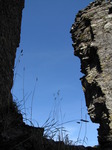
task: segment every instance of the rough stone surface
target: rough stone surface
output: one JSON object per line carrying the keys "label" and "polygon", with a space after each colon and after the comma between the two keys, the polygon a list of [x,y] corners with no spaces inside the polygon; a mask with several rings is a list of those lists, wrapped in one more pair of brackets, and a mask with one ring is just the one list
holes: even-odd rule
{"label": "rough stone surface", "polygon": [[46,139],[43,135],[44,129],[42,128],[38,128],[30,126],[24,124],[22,116],[13,100],[11,92],[11,90],[13,83],[13,77],[14,63],[16,54],[16,50],[19,45],[20,39],[21,22],[22,14],[22,10],[24,6],[24,0],[0,0],[0,150],[69,150],[67,149],[74,150],[79,150],[79,148],[82,150],[87,149],[83,147],[85,146],[80,146],[78,147],[66,145],[62,142],[55,142],[51,140]]}
{"label": "rough stone surface", "polygon": [[86,103],[91,120],[95,123],[99,123],[100,125],[99,129],[98,130],[98,140],[101,147],[107,150],[108,148],[112,150],[112,3],[108,1],[95,1],[83,10],[78,12],[77,16],[76,17],[75,22],[72,26],[71,31],[73,43],[74,50],[74,54],[80,58],[81,64],[81,71],[84,75],[81,79],[82,84],[85,95]]}
{"label": "rough stone surface", "polygon": [[[110,63],[112,59],[111,54],[111,40],[112,16],[112,8],[110,3],[105,3],[100,6],[101,2],[99,0],[97,3],[93,3],[89,6],[83,11],[80,11],[76,18],[76,22],[73,26],[71,31],[73,38],[75,50],[75,54],[81,58],[82,66],[82,72],[86,74],[82,79],[83,86],[85,93],[88,110],[92,120],[96,122],[100,123],[99,136],[99,141],[102,145],[103,142],[107,143],[111,142],[111,134],[112,130],[111,119],[112,119],[111,112],[111,67]],[[13,77],[14,63],[16,54],[16,50],[19,45],[20,39],[21,20],[22,16],[22,10],[24,6],[24,0],[0,0],[0,20],[1,18],[0,27],[0,150],[69,150],[96,150],[100,148],[94,147],[75,146],[65,145],[62,141],[56,142],[46,139],[43,135],[44,129],[40,128],[32,127],[24,124],[22,116],[12,98],[11,90],[13,83]],[[95,10],[98,9],[98,11]]]}
{"label": "rough stone surface", "polygon": [[16,51],[17,47],[19,47],[20,38],[21,24],[22,15],[22,11],[24,7],[24,0],[0,0],[0,150],[27,150],[44,149],[42,148],[43,140],[43,135],[44,129],[42,128],[38,128],[29,126],[24,124],[22,115],[21,114],[18,109],[17,105],[13,102],[12,94],[11,93],[11,89],[13,85],[14,64],[16,55]]}
{"label": "rough stone surface", "polygon": [[[16,49],[19,45],[20,39],[21,19],[22,15],[22,10],[24,6],[24,0],[20,0],[14,1],[16,0],[0,0],[0,134],[2,131],[2,135],[9,127],[10,129],[13,124],[17,124],[21,122],[22,122],[22,115],[18,114],[18,111],[16,105],[13,103],[12,98],[11,90],[13,83],[13,72],[15,57],[16,53]],[[15,123],[15,119],[16,117],[16,121]]]}

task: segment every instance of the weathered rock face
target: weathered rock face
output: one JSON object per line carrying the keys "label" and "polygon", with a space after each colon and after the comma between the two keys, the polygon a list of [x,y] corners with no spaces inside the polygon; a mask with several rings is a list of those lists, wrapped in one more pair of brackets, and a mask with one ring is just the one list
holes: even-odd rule
{"label": "weathered rock face", "polygon": [[11,90],[13,83],[13,74],[14,64],[16,53],[16,49],[19,45],[20,39],[21,19],[22,15],[22,10],[24,6],[24,0],[0,0],[0,135],[13,125],[19,122],[22,122],[22,115],[18,114],[18,111],[16,105],[13,104]]}
{"label": "weathered rock face", "polygon": [[[39,147],[43,145],[42,144],[41,139],[43,135],[43,128],[35,128],[24,124],[22,116],[13,100],[11,92],[11,90],[13,83],[13,79],[14,63],[16,55],[16,50],[19,45],[20,40],[21,22],[22,16],[22,12],[24,5],[24,0],[0,0],[0,150],[25,150],[38,149],[43,149]],[[37,146],[36,148],[34,147]]]}
{"label": "weathered rock face", "polygon": [[[43,137],[44,128],[38,128],[29,126],[24,124],[22,116],[19,112],[17,107],[16,104],[14,104],[11,92],[11,90],[13,83],[13,75],[14,63],[16,54],[16,50],[19,45],[20,39],[21,20],[22,16],[22,10],[24,6],[24,0],[0,0],[0,53],[0,150],[51,150],[68,149],[75,150],[79,149],[78,147],[71,146],[67,146],[62,142],[58,142],[58,143],[47,139]],[[82,146],[81,147],[80,145],[80,149],[87,149]]]}
{"label": "weathered rock face", "polygon": [[72,26],[71,31],[73,43],[74,50],[74,54],[80,58],[81,62],[81,72],[85,74],[84,75],[81,79],[82,84],[85,95],[86,103],[90,117],[93,122],[101,124],[98,130],[98,138],[99,142],[102,147],[106,147],[107,144],[109,146],[107,147],[112,147],[112,3],[107,1],[97,1],[92,3],[87,7],[87,8],[79,12],[76,17],[75,22]]}

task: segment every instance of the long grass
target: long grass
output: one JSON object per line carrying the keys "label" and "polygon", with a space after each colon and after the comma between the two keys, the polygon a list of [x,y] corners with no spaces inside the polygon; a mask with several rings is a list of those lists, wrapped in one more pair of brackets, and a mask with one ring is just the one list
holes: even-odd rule
{"label": "long grass", "polygon": [[[73,119],[75,120],[62,121],[64,120],[64,116],[61,109],[61,104],[62,98],[60,96],[60,91],[59,89],[55,95],[54,93],[54,105],[48,117],[45,122],[42,126],[43,129],[44,127],[44,137],[46,137],[46,138],[58,141],[62,141],[66,144],[72,144],[73,142],[69,139],[69,135],[67,130],[65,129],[64,125],[69,123],[74,122],[78,123],[80,126],[78,135],[77,139],[78,140],[74,142],[75,144],[82,143],[82,144],[86,143],[87,139],[86,135],[87,133],[87,122],[88,124],[87,118],[83,119],[82,116],[82,102],[81,105],[81,115],[80,119],[77,120]],[[36,89],[38,78],[36,78],[35,84],[33,90],[34,91],[28,94],[25,94],[25,66],[23,69],[23,98],[19,105],[20,110],[24,117],[24,121],[32,126],[34,126],[33,121],[33,107],[34,97]],[[29,120],[27,117],[27,113],[26,102],[31,96],[30,118]],[[20,58],[23,54],[23,52],[22,49],[18,59],[17,60],[16,64],[14,70],[15,68],[15,74],[14,83],[16,78],[17,72],[16,66],[17,67],[18,67],[20,60]],[[85,122],[85,133],[83,139],[80,138],[81,130],[82,132],[82,127]],[[20,107],[23,102],[23,107],[20,108]],[[37,124],[39,127],[38,121]]]}

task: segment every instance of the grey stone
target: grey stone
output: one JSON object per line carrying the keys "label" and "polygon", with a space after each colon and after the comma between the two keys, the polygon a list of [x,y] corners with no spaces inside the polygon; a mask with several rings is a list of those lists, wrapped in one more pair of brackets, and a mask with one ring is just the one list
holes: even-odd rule
{"label": "grey stone", "polygon": [[92,3],[82,11],[79,11],[79,12],[76,17],[75,22],[72,26],[72,30],[71,31],[73,43],[76,43],[73,45],[74,49],[74,54],[80,58],[81,62],[81,72],[85,74],[81,79],[86,101],[86,103],[91,120],[95,123],[99,123],[100,125],[99,129],[98,130],[98,139],[100,146],[101,144],[101,149],[112,149],[112,6],[111,2],[107,1],[96,1]]}

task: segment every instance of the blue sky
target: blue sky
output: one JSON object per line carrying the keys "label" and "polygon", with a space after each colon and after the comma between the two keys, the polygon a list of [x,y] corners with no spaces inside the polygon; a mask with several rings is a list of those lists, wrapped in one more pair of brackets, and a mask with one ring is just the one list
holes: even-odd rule
{"label": "blue sky", "polygon": [[[79,1],[71,0],[56,0],[58,1],[50,0],[32,0],[34,1],[27,0],[25,4],[25,9],[23,10],[23,14],[21,32],[21,39],[20,46],[17,51],[17,54],[15,64],[15,72],[14,85],[12,91],[14,98],[18,104],[22,99],[21,106],[21,111],[26,113],[26,116],[29,120],[31,117],[31,105],[32,107],[32,121],[36,127],[36,120],[41,127],[47,119],[51,110],[53,110],[55,104],[56,116],[60,120],[61,115],[63,122],[74,120],[77,120],[71,123],[65,124],[66,130],[68,130],[69,135],[70,139],[76,141],[78,136],[81,125],[77,123],[81,118],[81,116],[84,120],[87,113],[84,96],[80,80],[79,80],[82,75],[80,72],[80,60],[73,55],[74,51],[72,45],[72,41],[71,36],[69,32],[71,27],[74,22],[75,16],[78,11],[86,7],[90,2],[90,0],[77,0]],[[96,128],[99,127],[91,123],[88,116],[89,123],[87,123],[87,133],[86,135],[88,139],[87,145],[97,145],[97,133]],[[79,138],[83,139],[85,135],[85,124],[83,123],[81,131]],[[21,51],[23,48],[23,56],[21,56]],[[24,106],[23,101],[25,101],[25,111]],[[82,114],[80,113],[82,109]]]}

